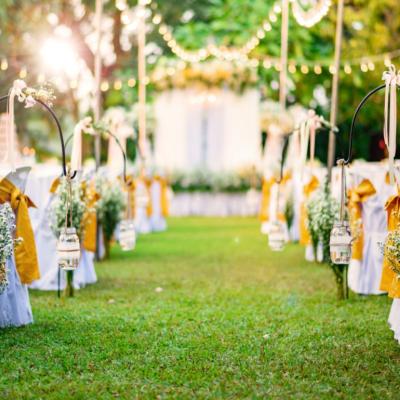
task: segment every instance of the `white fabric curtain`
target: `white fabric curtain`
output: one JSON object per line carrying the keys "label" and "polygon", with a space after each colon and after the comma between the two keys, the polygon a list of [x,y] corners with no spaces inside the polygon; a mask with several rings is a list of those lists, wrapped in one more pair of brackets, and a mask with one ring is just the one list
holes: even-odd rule
{"label": "white fabric curtain", "polygon": [[257,90],[249,90],[240,95],[228,90],[216,90],[205,92],[188,89],[186,90],[172,90],[159,95],[155,103],[155,109],[157,124],[155,135],[155,162],[158,167],[169,170],[190,170],[203,168],[217,172],[236,170],[254,165],[260,166],[261,160],[261,138],[259,120],[259,94]]}

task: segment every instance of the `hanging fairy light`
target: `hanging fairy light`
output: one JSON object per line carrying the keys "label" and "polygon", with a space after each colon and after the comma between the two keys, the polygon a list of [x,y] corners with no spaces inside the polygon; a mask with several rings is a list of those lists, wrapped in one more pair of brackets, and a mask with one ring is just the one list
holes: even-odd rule
{"label": "hanging fairy light", "polygon": [[335,222],[330,235],[330,253],[331,261],[335,264],[343,265],[344,264],[349,264],[351,257],[351,248],[353,239],[351,234],[349,222],[345,218],[345,194],[346,190],[345,185],[345,160],[342,159],[337,162],[341,169],[341,191],[340,208],[339,221]]}
{"label": "hanging fairy light", "polygon": [[77,234],[76,228],[72,226],[72,193],[71,178],[69,174],[67,174],[67,185],[66,208],[65,225],[62,229],[57,244],[58,265],[61,270],[70,271],[76,270],[79,264],[81,254],[79,238]]}
{"label": "hanging fairy light", "polygon": [[[292,11],[295,18],[298,24],[305,27],[309,28],[321,21],[325,17],[329,11],[331,4],[331,0],[317,0],[316,4],[312,4],[316,2],[300,0],[292,0]],[[304,3],[311,3],[312,6],[309,10],[303,9]]]}

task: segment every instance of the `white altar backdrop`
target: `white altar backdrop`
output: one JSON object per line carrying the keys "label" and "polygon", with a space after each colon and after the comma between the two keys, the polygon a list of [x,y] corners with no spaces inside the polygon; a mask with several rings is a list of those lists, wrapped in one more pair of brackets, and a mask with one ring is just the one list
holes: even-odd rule
{"label": "white altar backdrop", "polygon": [[212,171],[232,171],[253,165],[259,167],[261,160],[261,142],[259,110],[259,92],[254,89],[245,91],[242,95],[227,89],[203,92],[192,89],[185,90],[173,90],[161,93],[155,101],[156,129],[155,135],[154,158],[157,166],[167,170],[192,170],[200,168],[205,168]]}

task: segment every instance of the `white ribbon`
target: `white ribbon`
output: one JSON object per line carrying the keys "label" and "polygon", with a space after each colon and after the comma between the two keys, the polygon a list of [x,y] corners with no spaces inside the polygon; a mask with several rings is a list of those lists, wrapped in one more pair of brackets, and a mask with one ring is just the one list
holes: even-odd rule
{"label": "white ribbon", "polygon": [[396,152],[396,143],[397,121],[397,85],[400,85],[400,76],[393,65],[390,65],[389,70],[384,72],[383,77],[386,86],[385,91],[384,131],[383,132],[385,144],[388,150],[390,184],[394,184],[394,163]]}
{"label": "white ribbon", "polygon": [[90,134],[94,134],[94,130],[92,125],[92,121],[91,117],[87,117],[83,119],[75,126],[73,134],[73,139],[71,157],[71,171],[82,171],[82,135],[84,132]]}
{"label": "white ribbon", "polygon": [[300,165],[300,169],[302,176],[307,158],[308,150],[310,145],[310,157],[311,165],[315,164],[314,163],[315,153],[315,145],[316,131],[320,128],[321,124],[321,118],[312,110],[310,110],[308,119],[301,123],[300,128],[300,159],[301,157]]}

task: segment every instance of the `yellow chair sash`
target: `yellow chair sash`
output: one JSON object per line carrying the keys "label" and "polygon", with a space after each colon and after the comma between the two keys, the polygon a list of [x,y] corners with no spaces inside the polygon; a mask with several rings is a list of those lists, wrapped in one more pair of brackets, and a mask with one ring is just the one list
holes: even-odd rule
{"label": "yellow chair sash", "polygon": [[160,192],[161,196],[160,201],[161,209],[161,213],[163,217],[167,217],[169,215],[169,211],[168,190],[168,184],[166,179],[160,176],[154,176],[154,181],[158,182],[160,185]]}
{"label": "yellow chair sash", "polygon": [[148,193],[148,199],[147,212],[147,216],[150,217],[151,217],[153,211],[152,202],[152,197],[151,190],[152,182],[153,182],[152,178],[144,178],[143,181],[145,185],[146,189]]}
{"label": "yellow chair sash", "polygon": [[348,205],[350,216],[350,224],[353,238],[357,238],[353,241],[352,248],[352,258],[356,260],[362,260],[363,256],[363,249],[364,239],[362,219],[362,203],[366,201],[368,198],[376,193],[376,191],[372,183],[368,179],[364,179],[357,187],[348,190]]}
{"label": "yellow chair sash", "polygon": [[300,207],[300,244],[307,246],[307,245],[311,244],[311,238],[310,234],[308,230],[308,226],[307,202],[313,192],[319,187],[320,183],[317,177],[313,175],[308,183],[303,186],[303,200]]}
{"label": "yellow chair sash", "polygon": [[50,193],[55,194],[60,184],[60,178],[56,178],[52,183],[51,187],[50,188]]}
{"label": "yellow chair sash", "polygon": [[129,176],[128,178],[127,176],[127,181],[124,186],[124,188],[127,194],[128,199],[127,200],[127,215],[129,215],[132,219],[135,217],[136,213],[135,192],[136,194],[136,183],[133,177]]}
{"label": "yellow chair sash", "polygon": [[30,220],[28,209],[30,207],[35,207],[34,203],[25,195],[12,183],[6,179],[0,180],[0,203],[9,202],[16,216],[16,230],[15,234],[17,238],[21,238],[22,242],[15,246],[14,250],[16,266],[20,279],[23,284],[29,284],[40,278],[40,273],[35,242],[34,235]]}
{"label": "yellow chair sash", "polygon": [[[259,215],[259,219],[263,222],[268,222],[270,218],[269,211],[271,198],[271,192],[273,185],[277,183],[276,177],[272,177],[269,179],[262,178],[262,196],[260,210]],[[291,172],[289,170],[283,177],[281,182],[281,186],[285,185],[287,182],[291,180],[292,176]],[[278,211],[278,215],[277,216],[278,220],[283,221],[281,222],[286,222],[286,218],[285,218],[284,214]]]}
{"label": "yellow chair sash", "polygon": [[96,192],[95,187],[93,183],[88,186],[86,182],[82,182],[83,199],[86,204],[86,210],[84,214],[82,223],[83,225],[83,242],[82,244],[84,249],[91,252],[96,252],[97,244],[97,221],[96,204],[100,198],[100,195]]}
{"label": "yellow chair sash", "polygon": [[[381,281],[380,288],[383,291],[388,292],[389,297],[396,298],[400,298],[400,280],[397,275],[390,267],[390,263],[384,256],[383,264],[383,268]],[[385,208],[387,212],[388,220],[388,231],[392,231],[395,230],[400,222],[400,193],[390,197],[386,203]]]}

